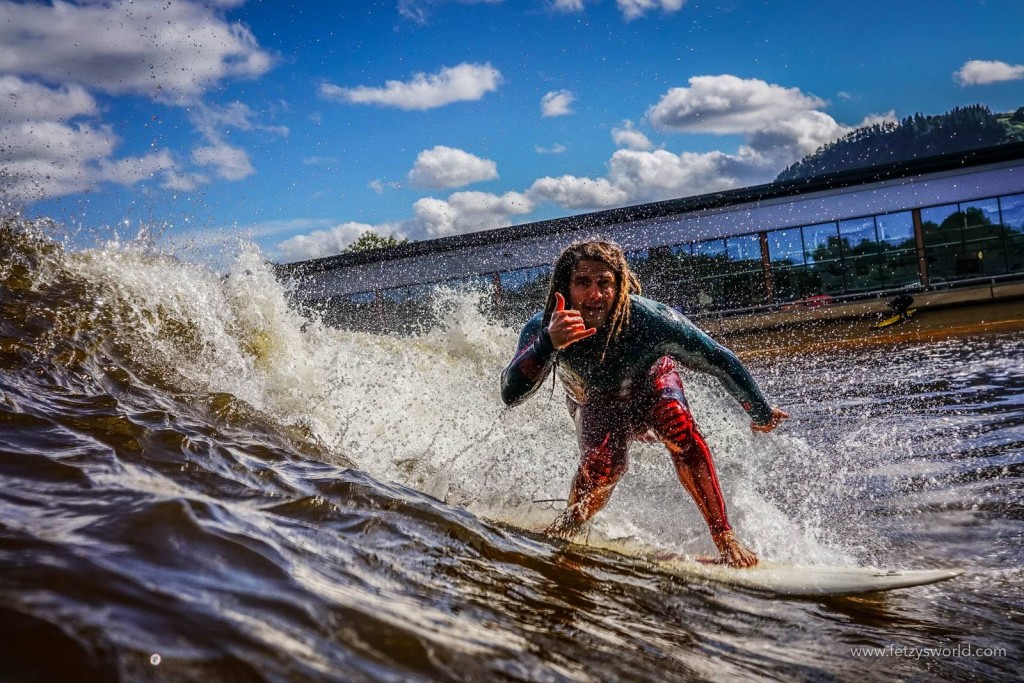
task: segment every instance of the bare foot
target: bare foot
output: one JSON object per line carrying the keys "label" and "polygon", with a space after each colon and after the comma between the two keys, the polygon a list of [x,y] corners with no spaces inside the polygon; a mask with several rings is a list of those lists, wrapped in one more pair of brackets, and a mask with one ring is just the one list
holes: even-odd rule
{"label": "bare foot", "polygon": [[544,534],[554,538],[569,541],[578,533],[582,524],[578,521],[578,516],[573,508],[567,508],[544,530]]}
{"label": "bare foot", "polygon": [[730,530],[712,537],[719,551],[722,562],[734,568],[749,568],[757,565],[759,561],[757,555],[737,541],[732,531]]}

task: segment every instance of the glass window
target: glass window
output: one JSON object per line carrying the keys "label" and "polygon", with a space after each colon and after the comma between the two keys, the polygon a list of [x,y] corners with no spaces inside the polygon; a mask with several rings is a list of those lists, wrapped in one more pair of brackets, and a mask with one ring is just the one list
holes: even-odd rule
{"label": "glass window", "polygon": [[759,264],[761,260],[761,252],[760,239],[758,235],[747,235],[749,236],[731,237],[726,239],[726,253],[731,260],[738,261],[755,261]]}
{"label": "glass window", "polygon": [[1006,251],[1007,271],[1013,273],[1024,273],[1024,230],[1008,237],[1006,243]]}
{"label": "glass window", "polygon": [[372,303],[376,301],[376,293],[371,291],[372,292],[366,292],[348,295],[349,300],[353,303],[359,304]]}
{"label": "glass window", "polygon": [[960,210],[965,214],[965,227],[969,228],[981,225],[995,225],[1000,223],[998,200],[994,198],[990,199],[974,201],[960,204]]}
{"label": "glass window", "polygon": [[877,228],[878,239],[883,248],[892,247],[907,249],[916,247],[916,240],[914,234],[914,225],[912,212],[907,211],[898,213],[880,215],[875,217]]}
{"label": "glass window", "polygon": [[999,198],[1001,213],[1002,224],[1008,229],[1017,233],[1024,233],[1024,194],[1019,194]]}
{"label": "glass window", "polygon": [[489,288],[493,286],[493,274],[480,274],[478,275],[473,275],[456,278],[444,281],[441,285],[448,288],[459,290],[477,290]]}
{"label": "glass window", "polygon": [[699,303],[703,302],[706,307],[724,309],[742,308],[764,304],[766,300],[766,291],[763,273],[759,271],[746,271],[720,276],[706,278],[700,281]]}
{"label": "glass window", "polygon": [[671,248],[672,253],[682,256],[691,256],[693,252],[693,243],[688,243],[675,246]]}
{"label": "glass window", "polygon": [[821,261],[833,260],[841,257],[841,251],[837,226],[835,222],[803,227],[803,239],[806,263]]}
{"label": "glass window", "polygon": [[389,289],[381,291],[384,299],[391,302],[400,303],[414,299],[426,298],[431,296],[435,285],[431,284],[423,284]]}
{"label": "glass window", "polygon": [[877,252],[877,243],[874,217],[839,221],[839,233],[844,257],[861,256],[867,254],[873,254]]}
{"label": "glass window", "polygon": [[775,300],[781,302],[797,300],[813,294],[817,288],[813,278],[804,266],[790,266],[787,261],[782,261],[772,264],[772,278]]}
{"label": "glass window", "polygon": [[962,230],[964,223],[964,217],[956,203],[944,206],[934,207],[921,210],[922,227],[926,246],[932,246],[953,244],[962,242]]}
{"label": "glass window", "polygon": [[804,264],[802,235],[800,227],[773,231],[767,234],[771,262],[785,262],[791,265]]}
{"label": "glass window", "polygon": [[500,282],[503,290],[510,290],[519,289],[529,285],[537,286],[539,280],[544,280],[545,288],[548,284],[547,279],[550,267],[546,266],[538,266],[506,272],[500,274]]}
{"label": "glass window", "polygon": [[726,255],[725,240],[710,240],[708,241],[698,242],[693,245],[694,251],[694,256],[708,256],[712,257]]}
{"label": "glass window", "polygon": [[1001,237],[973,240],[966,243],[966,254],[977,260],[979,273],[986,275],[1001,275],[1007,273],[1007,248],[1006,241]]}
{"label": "glass window", "polygon": [[645,249],[627,252],[625,256],[627,263],[634,272],[644,269],[646,263],[649,259],[649,251]]}
{"label": "glass window", "polygon": [[845,282],[844,289],[846,293],[859,292],[881,287],[881,272],[879,267],[878,248],[875,217],[866,217],[839,222],[840,243],[843,256],[842,270]]}
{"label": "glass window", "polygon": [[[995,239],[1002,242],[1003,230],[1000,225],[998,201],[994,199],[983,200],[960,204],[960,209],[964,216],[963,240],[968,243],[979,240],[991,240]],[[969,251],[976,247],[968,246]]]}
{"label": "glass window", "polygon": [[851,293],[883,288],[882,272],[880,266],[880,257],[875,254],[868,255],[844,257],[843,261],[845,282],[845,293]]}
{"label": "glass window", "polygon": [[695,300],[691,284],[692,280],[691,247],[688,243],[669,247],[665,246],[653,248],[648,251],[646,258],[631,265],[640,281],[646,295],[682,310],[692,309]]}
{"label": "glass window", "polygon": [[926,253],[928,264],[929,279],[934,284],[958,279],[964,275],[964,252],[962,244],[943,245],[927,248]]}
{"label": "glass window", "polygon": [[499,279],[501,287],[499,310],[499,315],[506,323],[514,326],[521,325],[545,305],[550,282],[551,266],[543,265],[499,273]]}

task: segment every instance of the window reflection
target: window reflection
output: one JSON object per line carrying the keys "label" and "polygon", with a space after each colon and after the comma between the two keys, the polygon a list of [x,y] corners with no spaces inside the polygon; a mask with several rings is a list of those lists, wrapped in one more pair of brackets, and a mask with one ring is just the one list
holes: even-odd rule
{"label": "window reflection", "polygon": [[1024,233],[1024,194],[1019,194],[1000,198],[999,202],[1001,211],[1001,222],[1009,231],[1017,233]]}
{"label": "window reflection", "polygon": [[801,265],[805,262],[803,257],[804,251],[800,227],[792,229],[778,230],[768,233],[768,243],[771,262],[785,263],[789,265]]}
{"label": "window reflection", "polygon": [[714,257],[726,254],[725,244],[725,240],[710,240],[708,241],[698,242],[693,245],[693,250],[694,256],[705,256]]}
{"label": "window reflection", "polygon": [[506,272],[499,274],[500,289],[497,297],[499,314],[503,320],[513,325],[521,325],[545,306],[550,282],[551,268],[545,264]]}
{"label": "window reflection", "polygon": [[352,294],[347,297],[351,303],[358,304],[368,304],[376,302],[376,296],[375,292],[364,292],[362,293]]}
{"label": "window reflection", "polygon": [[730,259],[738,261],[742,261],[747,260],[760,262],[761,258],[761,252],[760,239],[758,235],[746,235],[748,236],[731,237],[726,240],[726,251]]}
{"label": "window reflection", "polygon": [[1006,258],[1007,272],[1016,273],[1024,272],[1024,193],[1000,198],[999,201],[1000,205],[1001,223],[1006,231]]}

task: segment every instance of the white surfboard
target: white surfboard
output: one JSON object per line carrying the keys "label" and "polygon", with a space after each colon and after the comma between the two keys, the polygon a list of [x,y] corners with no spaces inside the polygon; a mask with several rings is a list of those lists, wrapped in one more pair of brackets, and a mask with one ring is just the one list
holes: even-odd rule
{"label": "white surfboard", "polygon": [[963,569],[904,570],[867,567],[804,566],[780,563],[762,559],[756,567],[743,569],[730,567],[708,558],[693,558],[659,551],[631,540],[617,539],[613,541],[599,539],[596,544],[583,546],[589,551],[596,551],[627,562],[681,578],[687,582],[715,583],[747,589],[782,597],[819,597],[856,595],[926,585],[952,579],[964,573]]}
{"label": "white surfboard", "polygon": [[762,561],[754,568],[740,569],[681,557],[669,559],[650,559],[645,561],[658,570],[691,581],[702,581],[724,584],[773,594],[778,596],[803,597],[843,596],[885,591],[931,584],[955,578],[963,573],[962,569],[904,570],[852,567],[804,566],[791,565]]}
{"label": "white surfboard", "polygon": [[799,565],[780,563],[762,559],[753,568],[734,568],[710,558],[696,558],[668,553],[627,538],[608,539],[598,538],[594,542],[579,544],[570,541],[570,546],[575,546],[629,563],[671,575],[689,582],[715,583],[742,588],[782,597],[821,597],[858,595],[928,585],[956,578],[964,573],[963,568],[918,570]]}

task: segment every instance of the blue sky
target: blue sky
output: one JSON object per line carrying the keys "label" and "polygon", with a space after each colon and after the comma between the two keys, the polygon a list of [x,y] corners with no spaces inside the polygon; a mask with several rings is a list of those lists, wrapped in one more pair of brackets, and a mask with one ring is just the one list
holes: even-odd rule
{"label": "blue sky", "polygon": [[8,206],[85,228],[84,234],[132,236],[141,225],[159,227],[170,240],[192,240],[201,251],[234,236],[251,237],[271,259],[287,261],[336,253],[366,230],[424,239],[771,181],[785,166],[862,124],[981,102],[999,113],[1024,105],[1024,4],[1017,0],[886,2],[697,0],[391,0],[326,4],[216,0],[0,2],[0,189]]}

